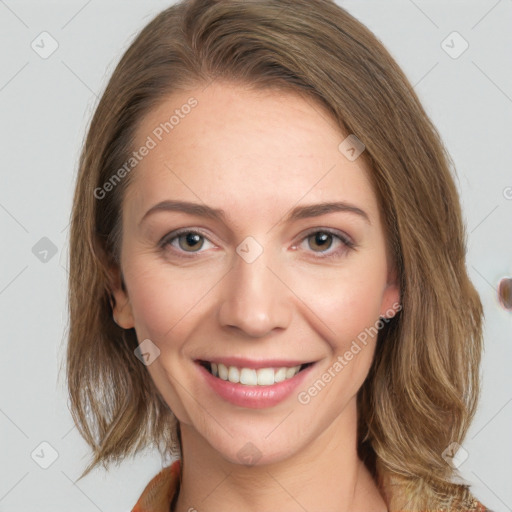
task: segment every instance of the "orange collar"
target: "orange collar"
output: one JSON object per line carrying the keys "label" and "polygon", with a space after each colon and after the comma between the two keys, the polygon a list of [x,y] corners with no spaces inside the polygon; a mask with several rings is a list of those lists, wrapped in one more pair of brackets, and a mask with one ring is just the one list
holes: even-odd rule
{"label": "orange collar", "polygon": [[180,460],[176,460],[171,466],[164,468],[155,476],[154,476],[146,486],[139,499],[131,512],[169,512],[172,501],[179,487],[181,479],[180,464]]}
{"label": "orange collar", "polygon": [[[176,460],[172,465],[164,468],[150,480],[131,512],[170,512],[170,506],[179,489],[181,481],[181,467],[180,460]],[[470,512],[488,512],[488,509],[473,497],[472,504],[467,510]],[[396,505],[393,510],[404,512],[403,506]],[[437,511],[440,512],[449,512],[447,511]]]}

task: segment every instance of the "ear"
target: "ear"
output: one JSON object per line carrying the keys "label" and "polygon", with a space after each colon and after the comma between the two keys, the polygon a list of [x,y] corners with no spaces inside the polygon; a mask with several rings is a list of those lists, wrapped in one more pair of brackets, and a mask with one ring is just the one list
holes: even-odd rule
{"label": "ear", "polygon": [[396,269],[393,268],[388,274],[387,284],[383,292],[380,314],[381,318],[393,318],[402,308],[400,286],[398,280]]}
{"label": "ear", "polygon": [[114,321],[121,327],[125,329],[134,328],[134,319],[131,305],[124,281],[121,271],[117,265],[112,265],[109,267],[110,285],[111,293],[113,300],[112,306]]}

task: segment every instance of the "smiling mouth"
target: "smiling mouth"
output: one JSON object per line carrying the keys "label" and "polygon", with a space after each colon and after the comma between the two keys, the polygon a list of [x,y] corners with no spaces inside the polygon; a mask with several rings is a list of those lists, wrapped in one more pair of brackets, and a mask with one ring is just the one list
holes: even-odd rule
{"label": "smiling mouth", "polygon": [[258,369],[232,366],[225,365],[221,363],[214,363],[207,361],[199,361],[197,362],[215,377],[232,383],[250,386],[270,386],[293,378],[300,372],[313,364],[312,362],[292,367],[278,367],[260,368]]}

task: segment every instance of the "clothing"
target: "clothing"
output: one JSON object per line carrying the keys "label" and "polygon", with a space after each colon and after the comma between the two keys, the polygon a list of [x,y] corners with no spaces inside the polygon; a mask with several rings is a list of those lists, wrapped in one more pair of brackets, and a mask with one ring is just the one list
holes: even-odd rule
{"label": "clothing", "polygon": [[[177,496],[181,479],[180,466],[180,460],[176,460],[171,466],[162,469],[158,474],[154,476],[146,486],[135,506],[131,512],[171,512],[171,504]],[[464,512],[491,512],[473,497],[472,501],[468,508],[464,508]],[[398,509],[390,509],[390,512],[399,512]],[[445,508],[443,511],[423,511],[426,512],[445,512]],[[401,507],[400,512],[405,511]]]}
{"label": "clothing", "polygon": [[171,504],[179,487],[181,477],[180,466],[180,460],[176,460],[172,465],[164,468],[150,480],[144,489],[136,504],[131,512],[170,512],[171,508]]}

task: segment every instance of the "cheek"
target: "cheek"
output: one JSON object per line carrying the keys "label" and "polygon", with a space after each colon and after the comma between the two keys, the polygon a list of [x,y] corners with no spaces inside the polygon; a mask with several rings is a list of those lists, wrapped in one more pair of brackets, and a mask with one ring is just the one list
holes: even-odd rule
{"label": "cheek", "polygon": [[336,306],[331,308],[330,313],[336,326],[336,330],[345,332],[352,338],[356,336],[365,328],[375,323],[379,317],[382,293],[382,289],[373,283],[364,281],[358,281],[350,286],[347,282],[348,288],[344,289],[345,293],[340,293]]}
{"label": "cheek", "polygon": [[[320,278],[311,276],[301,279],[301,284],[297,291],[297,295],[302,298],[305,304],[314,314],[309,315],[324,339],[328,341],[334,351],[338,352],[343,351],[361,334],[377,323],[379,318],[383,294],[386,284],[385,274],[381,271],[379,263],[375,261],[374,266],[366,266],[358,270],[354,268],[339,269],[332,272],[330,276]],[[302,308],[305,314],[307,308]]]}
{"label": "cheek", "polygon": [[215,274],[211,272],[207,273],[200,270],[196,272],[184,271],[142,255],[127,261],[125,277],[128,288],[137,333],[154,341],[163,343],[170,337],[175,338],[186,328],[188,323],[200,312],[204,304],[203,300],[218,280]]}
{"label": "cheek", "polygon": [[[351,275],[347,275],[342,278],[331,281],[329,287],[324,288],[324,292],[310,298],[323,322],[316,325],[320,335],[328,345],[329,354],[321,368],[318,378],[326,383],[324,392],[321,384],[323,400],[327,408],[335,404],[330,413],[334,416],[346,405],[347,401],[357,393],[367,376],[373,360],[378,332],[379,318],[383,284],[376,283],[372,280]],[[316,384],[305,393],[316,392]]]}

